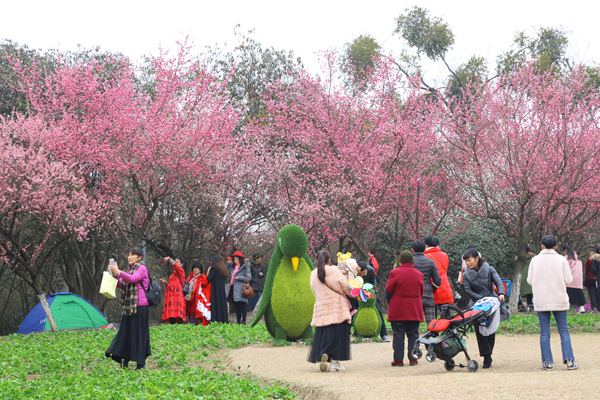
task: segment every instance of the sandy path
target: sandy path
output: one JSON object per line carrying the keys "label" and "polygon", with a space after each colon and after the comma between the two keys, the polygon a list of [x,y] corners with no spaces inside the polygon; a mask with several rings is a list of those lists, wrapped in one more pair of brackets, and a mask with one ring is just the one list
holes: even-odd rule
{"label": "sandy path", "polygon": [[[391,367],[392,355],[392,343],[365,343],[352,346],[352,360],[342,363],[347,371],[321,373],[317,365],[306,362],[308,347],[302,346],[275,347],[263,346],[252,346],[230,351],[231,366],[237,370],[248,371],[259,377],[288,382],[306,398],[383,399],[488,398],[492,399],[577,398],[600,398],[600,366],[598,360],[600,335],[580,334],[571,336],[576,360],[580,366],[579,370],[567,371],[565,365],[556,363],[561,359],[560,340],[557,333],[552,333],[552,346],[555,363],[554,371],[542,371],[538,335],[497,336],[492,368],[487,370],[481,368],[482,360],[478,354],[475,336],[467,337],[467,347],[471,356],[480,363],[480,370],[472,374],[466,369],[457,368],[450,372],[445,371],[442,360],[428,363],[423,355],[417,367]],[[464,362],[464,355],[455,356],[455,362]]]}

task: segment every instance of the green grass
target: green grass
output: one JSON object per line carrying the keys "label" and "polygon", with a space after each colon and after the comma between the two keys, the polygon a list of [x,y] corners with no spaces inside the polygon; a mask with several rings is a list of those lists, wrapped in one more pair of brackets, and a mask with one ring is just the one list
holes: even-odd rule
{"label": "green grass", "polygon": [[103,356],[116,332],[107,330],[15,335],[0,338],[0,399],[180,399],[184,398],[203,399],[294,399],[294,395],[285,388],[277,385],[264,385],[242,373],[235,374],[223,373],[221,363],[227,348],[233,348],[249,344],[266,342],[271,339],[264,325],[260,324],[254,328],[237,325],[212,324],[207,327],[197,327],[189,325],[166,325],[151,328],[151,345],[153,354],[147,361],[148,369],[142,371],[120,370],[115,362]]}

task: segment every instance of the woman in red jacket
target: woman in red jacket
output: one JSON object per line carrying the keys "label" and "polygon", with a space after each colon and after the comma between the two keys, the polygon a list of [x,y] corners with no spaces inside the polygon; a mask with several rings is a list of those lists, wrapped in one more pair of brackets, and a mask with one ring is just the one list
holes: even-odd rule
{"label": "woman in red jacket", "polygon": [[165,296],[163,309],[162,320],[173,324],[177,323],[180,324],[184,321],[186,321],[186,304],[183,293],[183,287],[185,279],[185,272],[183,268],[185,261],[183,257],[178,257],[174,260],[168,257],[166,257],[161,260],[172,266],[173,270],[169,278],[168,282],[163,278],[160,279],[161,282],[167,284],[165,291]]}
{"label": "woman in red jacket", "polygon": [[434,296],[436,307],[436,318],[438,310],[442,317],[442,319],[445,315],[448,304],[454,304],[454,299],[452,287],[450,285],[447,273],[449,265],[449,259],[447,254],[441,250],[439,246],[440,244],[439,240],[435,235],[426,236],[424,240],[426,248],[424,255],[434,261],[438,270],[441,280],[441,286],[435,291]]}
{"label": "woman in red jacket", "polygon": [[187,303],[186,308],[186,315],[192,324],[207,326],[211,318],[210,313],[210,290],[211,286],[208,282],[205,274],[203,274],[203,267],[201,263],[197,261],[192,265],[192,271],[187,279],[189,283],[190,291],[185,298]]}
{"label": "woman in red jacket", "polygon": [[391,364],[393,366],[403,366],[404,350],[404,339],[405,333],[408,340],[408,357],[411,366],[417,366],[418,360],[411,358],[410,351],[414,348],[418,335],[419,323],[424,321],[424,317],[422,303],[421,299],[424,292],[423,274],[418,270],[414,268],[414,261],[411,251],[403,251],[400,256],[400,265],[390,273],[386,286],[386,297],[389,303],[388,310],[388,320],[391,324],[394,336],[393,340],[394,360]]}

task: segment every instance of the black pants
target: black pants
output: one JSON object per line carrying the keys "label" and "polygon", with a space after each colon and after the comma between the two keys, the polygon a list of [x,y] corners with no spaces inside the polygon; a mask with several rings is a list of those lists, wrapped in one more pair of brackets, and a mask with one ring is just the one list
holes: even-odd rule
{"label": "black pants", "polygon": [[183,322],[184,321],[180,318],[169,318],[169,323],[172,324],[182,324]]}
{"label": "black pants", "polygon": [[476,337],[479,349],[480,356],[492,355],[495,342],[495,332],[489,336],[484,336],[479,332],[479,327],[475,326]]}
{"label": "black pants", "polygon": [[236,311],[236,314],[237,324],[241,324],[245,325],[246,323],[247,312],[247,308],[248,304],[245,302],[238,302],[234,301],[233,294],[233,290],[230,290],[228,300],[233,303]]}
{"label": "black pants", "polygon": [[418,338],[419,321],[392,321],[391,324],[393,332],[393,339],[394,361],[396,362],[403,361],[404,357],[404,350],[405,346],[404,337],[406,335],[408,342],[408,356],[409,360],[413,359],[410,354],[415,345],[416,341]]}
{"label": "black pants", "polygon": [[592,309],[597,309],[598,307],[598,291],[596,287],[596,283],[594,281],[594,283],[590,285],[586,285],[586,286],[590,300],[590,305]]}

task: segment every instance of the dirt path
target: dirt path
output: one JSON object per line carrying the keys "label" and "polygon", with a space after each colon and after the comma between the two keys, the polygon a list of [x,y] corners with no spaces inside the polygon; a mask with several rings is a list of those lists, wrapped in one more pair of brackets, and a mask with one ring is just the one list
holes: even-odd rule
{"label": "dirt path", "polygon": [[[600,373],[597,344],[600,340],[600,335],[580,334],[571,336],[576,360],[580,366],[579,370],[567,371],[565,365],[557,363],[561,359],[560,340],[557,333],[552,333],[552,347],[555,364],[555,371],[542,371],[538,335],[497,336],[492,368],[487,370],[481,369],[482,359],[478,356],[476,339],[473,334],[467,340],[467,347],[471,356],[480,363],[480,369],[475,374],[459,368],[451,372],[445,371],[442,360],[430,363],[423,357],[417,366],[391,367],[392,355],[392,343],[367,343],[352,345],[352,360],[342,363],[347,371],[321,373],[317,365],[306,362],[308,347],[302,346],[275,347],[265,346],[252,346],[230,351],[231,366],[237,370],[249,371],[258,377],[288,382],[296,390],[307,399],[332,398],[357,399],[401,399],[470,398],[511,399],[600,398],[600,384],[598,380]],[[464,363],[464,355],[455,356],[455,361]]]}

